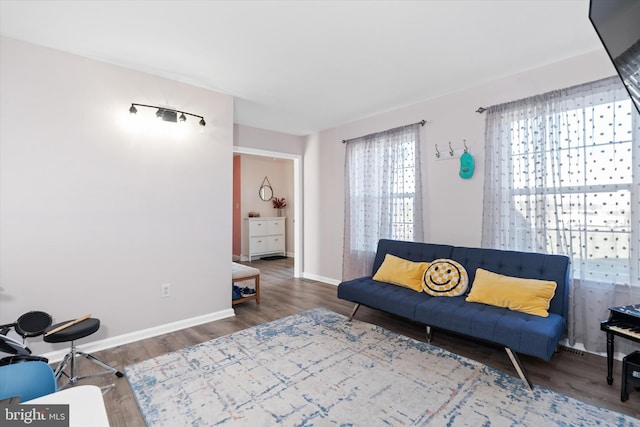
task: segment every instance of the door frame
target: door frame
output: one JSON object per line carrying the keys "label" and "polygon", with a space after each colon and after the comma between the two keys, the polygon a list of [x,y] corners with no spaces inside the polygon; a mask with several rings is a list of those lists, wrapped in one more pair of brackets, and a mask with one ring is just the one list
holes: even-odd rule
{"label": "door frame", "polygon": [[233,146],[233,153],[254,155],[282,159],[293,160],[294,190],[294,222],[293,226],[294,234],[294,277],[298,278],[302,278],[303,256],[303,238],[302,233],[303,227],[302,204],[302,170],[301,165],[302,155],[264,150],[238,146]]}

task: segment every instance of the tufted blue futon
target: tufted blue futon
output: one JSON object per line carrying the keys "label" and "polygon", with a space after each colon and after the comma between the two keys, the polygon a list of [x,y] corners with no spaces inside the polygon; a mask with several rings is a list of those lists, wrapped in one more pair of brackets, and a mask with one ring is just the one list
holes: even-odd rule
{"label": "tufted blue futon", "polygon": [[[549,361],[566,329],[570,262],[567,256],[490,249],[459,247],[435,244],[399,241],[383,239],[379,241],[371,275],[340,283],[338,287],[338,298],[356,303],[350,319],[361,304],[376,309],[391,313],[427,326],[427,340],[431,340],[432,327],[451,331],[497,344],[504,347],[518,373],[531,389],[531,384],[518,358],[516,353],[531,355]],[[507,276],[555,281],[558,286],[550,303],[548,318],[537,316],[490,305],[465,301],[466,295],[454,297],[433,297],[425,293],[371,279],[384,260],[386,253],[412,261],[431,261],[441,258],[453,259],[465,267],[469,277],[469,291],[473,282],[477,267]]]}

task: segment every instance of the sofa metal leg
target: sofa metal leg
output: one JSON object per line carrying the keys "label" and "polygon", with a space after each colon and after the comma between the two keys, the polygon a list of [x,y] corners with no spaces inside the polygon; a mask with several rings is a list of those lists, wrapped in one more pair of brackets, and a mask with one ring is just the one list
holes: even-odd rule
{"label": "sofa metal leg", "polygon": [[359,307],[360,307],[360,304],[358,302],[354,307],[348,319],[348,321],[351,321]]}
{"label": "sofa metal leg", "polygon": [[533,390],[533,386],[526,373],[524,368],[521,363],[515,352],[513,352],[509,347],[504,347],[514,367],[523,381],[527,385],[530,390]]}
{"label": "sofa metal leg", "polygon": [[430,343],[432,339],[432,330],[431,326],[426,325],[426,339],[428,343]]}

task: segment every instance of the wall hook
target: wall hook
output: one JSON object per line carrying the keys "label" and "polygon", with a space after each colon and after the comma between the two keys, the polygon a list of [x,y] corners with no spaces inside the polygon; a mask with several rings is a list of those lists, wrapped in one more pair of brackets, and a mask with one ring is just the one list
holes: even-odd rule
{"label": "wall hook", "polygon": [[450,156],[453,156],[454,155],[454,151],[451,145],[451,142],[449,142],[449,152]]}
{"label": "wall hook", "polygon": [[464,138],[463,140],[464,148],[464,152],[466,153],[468,152],[468,148],[466,144],[466,140]]}
{"label": "wall hook", "polygon": [[440,153],[438,149],[437,144],[435,146],[436,154],[436,158],[440,158]]}

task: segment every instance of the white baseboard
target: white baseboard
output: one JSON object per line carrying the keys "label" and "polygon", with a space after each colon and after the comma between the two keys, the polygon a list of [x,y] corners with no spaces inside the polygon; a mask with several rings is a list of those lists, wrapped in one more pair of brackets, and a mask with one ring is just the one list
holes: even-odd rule
{"label": "white baseboard", "polygon": [[[234,309],[227,309],[221,311],[207,314],[137,331],[88,343],[76,346],[77,350],[87,353],[92,353],[141,340],[172,332],[210,322],[235,316]],[[67,349],[58,350],[41,355],[47,358],[51,364],[61,361],[69,351],[68,347]]]}
{"label": "white baseboard", "polygon": [[342,281],[340,280],[333,279],[326,277],[312,274],[303,272],[302,275],[303,278],[306,279],[318,281],[329,284],[337,286]]}

